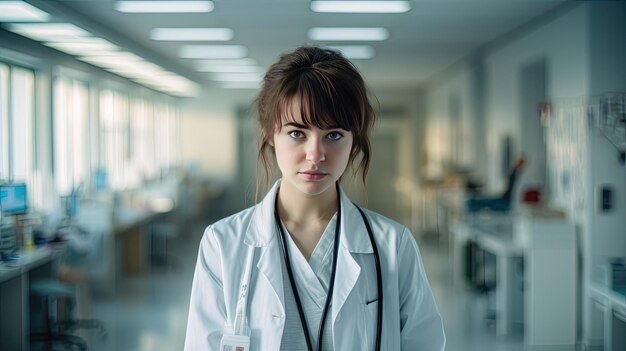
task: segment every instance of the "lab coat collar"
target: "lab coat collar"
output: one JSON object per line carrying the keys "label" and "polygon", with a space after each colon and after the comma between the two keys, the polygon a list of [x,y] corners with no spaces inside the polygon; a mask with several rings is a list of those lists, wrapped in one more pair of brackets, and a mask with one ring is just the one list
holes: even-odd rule
{"label": "lab coat collar", "polygon": [[[333,326],[337,319],[337,317],[360,275],[361,269],[351,253],[373,253],[366,228],[358,210],[340,187],[340,198],[342,211],[341,216],[341,237],[340,242],[341,246],[337,259],[337,266],[342,268],[337,271],[336,284],[333,294],[332,315]],[[282,269],[276,269],[281,266],[282,255],[279,244],[271,242],[276,238],[274,218],[276,194],[281,181],[277,181],[260,204],[255,207],[253,215],[244,239],[244,243],[251,246],[263,247],[262,253],[257,266],[260,272],[269,282],[280,303],[281,313],[285,313],[285,306]]]}
{"label": "lab coat collar", "polygon": [[[365,225],[357,208],[345,193],[341,187],[339,193],[342,211],[341,216],[341,242],[342,246],[352,253],[373,253]],[[247,245],[261,247],[269,246],[276,237],[274,220],[275,206],[275,201],[278,189],[280,185],[280,180],[277,180],[260,204],[255,207],[252,220],[248,228],[244,241]]]}

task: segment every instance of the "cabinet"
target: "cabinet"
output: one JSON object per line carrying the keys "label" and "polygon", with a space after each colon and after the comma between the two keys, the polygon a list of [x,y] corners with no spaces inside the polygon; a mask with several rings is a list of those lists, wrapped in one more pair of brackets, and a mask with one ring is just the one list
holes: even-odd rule
{"label": "cabinet", "polygon": [[524,275],[526,284],[524,296],[525,314],[525,342],[526,346],[545,345],[576,345],[578,293],[577,250],[575,226],[563,219],[543,218],[537,218],[522,216],[519,223],[519,231],[524,249],[524,256],[525,264]]}

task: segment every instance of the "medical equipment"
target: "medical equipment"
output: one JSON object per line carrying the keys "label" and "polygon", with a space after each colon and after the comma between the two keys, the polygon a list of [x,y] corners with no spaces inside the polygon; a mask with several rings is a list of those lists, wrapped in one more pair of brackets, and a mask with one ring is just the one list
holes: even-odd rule
{"label": "medical equipment", "polygon": [[[377,246],[371,228],[370,224],[361,208],[355,204],[360,213],[366,227],[373,251],[376,265],[377,279],[378,303],[378,310],[376,344],[375,350],[379,351],[381,344],[383,305],[382,272]],[[307,324],[305,318],[297,288],[294,279],[288,252],[285,234],[282,228],[278,213],[275,209],[275,217],[276,225],[281,236],[283,253],[288,274],[303,329],[308,350],[313,351]],[[341,203],[338,198],[338,210],[335,231],[333,263],[330,280],[330,284],[318,331],[318,350],[321,351],[324,326],[329,305],[332,298],[335,281],[335,277],[337,266],[337,260],[340,238]],[[337,184],[337,193],[339,193],[339,189]]]}

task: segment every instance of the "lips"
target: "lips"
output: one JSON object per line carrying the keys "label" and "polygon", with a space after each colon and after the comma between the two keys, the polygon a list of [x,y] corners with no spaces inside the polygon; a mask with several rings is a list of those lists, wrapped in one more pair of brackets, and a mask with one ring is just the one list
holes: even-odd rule
{"label": "lips", "polygon": [[307,171],[299,172],[299,175],[303,178],[307,180],[320,180],[327,176],[329,174],[324,172],[316,171],[309,170]]}

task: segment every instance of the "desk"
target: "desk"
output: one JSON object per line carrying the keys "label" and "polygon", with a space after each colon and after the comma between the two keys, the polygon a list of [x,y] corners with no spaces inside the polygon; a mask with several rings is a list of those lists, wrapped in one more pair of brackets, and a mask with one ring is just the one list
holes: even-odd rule
{"label": "desk", "polygon": [[96,251],[89,263],[89,269],[92,274],[93,292],[108,295],[115,293],[117,285],[117,279],[122,275],[129,275],[138,274],[146,270],[147,262],[147,239],[145,233],[151,223],[159,220],[172,211],[161,212],[146,210],[140,210],[124,207],[113,209],[106,209],[101,206],[83,206],[77,219],[79,225],[97,237],[95,248]]}
{"label": "desk", "polygon": [[497,215],[497,216],[470,218],[471,222],[455,222],[452,227],[450,245],[454,282],[463,281],[464,277],[462,273],[469,262],[462,258],[465,246],[472,241],[481,249],[494,255],[496,263],[495,270],[496,287],[495,292],[496,331],[497,335],[509,335],[515,330],[515,324],[523,323],[522,317],[523,311],[519,303],[523,298],[520,282],[521,278],[518,267],[522,264],[524,252],[523,248],[513,234],[513,218],[507,215]]}
{"label": "desk", "polygon": [[[499,335],[511,334],[515,329],[516,324],[523,322],[526,346],[543,345],[574,345],[576,338],[576,310],[578,273],[577,268],[577,248],[575,227],[565,220],[545,218],[535,218],[524,214],[508,219],[509,225],[504,225],[505,218],[482,219],[471,223],[455,223],[452,245],[454,278],[460,280],[461,256],[461,247],[468,241],[474,242],[481,249],[496,256],[496,286],[495,290],[496,332]],[[523,276],[518,268],[523,266]]]}
{"label": "desk", "polygon": [[169,212],[159,212],[147,210],[140,211],[130,210],[116,211],[113,222],[113,233],[116,238],[120,238],[118,247],[116,247],[116,252],[121,252],[121,263],[124,274],[135,274],[143,272],[145,270],[147,254],[146,253],[146,238],[144,234],[145,227],[165,216]]}
{"label": "desk", "polygon": [[501,231],[497,230],[499,227],[479,227],[475,241],[482,249],[495,255],[496,257],[496,277],[497,285],[495,290],[496,314],[496,333],[500,335],[505,335],[513,333],[516,329],[515,324],[519,324],[523,323],[521,305],[520,301],[523,301],[523,295],[521,283],[522,279],[519,268],[523,263],[523,248],[514,239],[511,227],[503,227],[507,228]]}
{"label": "desk", "polygon": [[4,264],[0,265],[0,350],[29,350],[30,338],[29,299],[30,281],[32,277],[51,277],[53,272],[52,264],[54,256],[53,252],[47,249],[40,250],[24,253],[17,266],[9,267]]}

